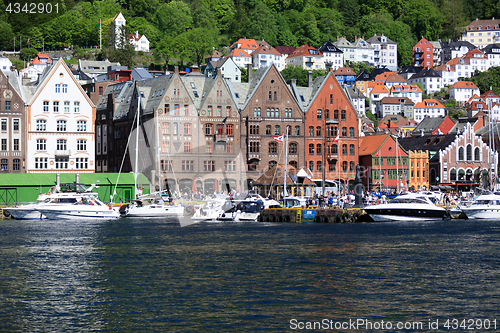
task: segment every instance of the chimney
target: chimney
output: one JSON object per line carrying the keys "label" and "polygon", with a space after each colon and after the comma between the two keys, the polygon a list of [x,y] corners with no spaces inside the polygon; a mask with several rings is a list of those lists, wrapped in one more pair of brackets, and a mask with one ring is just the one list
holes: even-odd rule
{"label": "chimney", "polygon": [[296,86],[297,80],[298,79],[290,79],[290,83],[292,86]]}
{"label": "chimney", "polygon": [[251,62],[250,64],[247,64],[248,80],[248,82],[251,82],[252,78],[253,70]]}
{"label": "chimney", "polygon": [[196,65],[192,65],[190,68],[191,72],[194,73],[199,73],[199,67]]}
{"label": "chimney", "polygon": [[136,29],[135,34],[136,39],[140,38],[139,37],[138,31]]}
{"label": "chimney", "polygon": [[312,87],[313,80],[312,77],[312,71],[308,71],[308,87]]}
{"label": "chimney", "polygon": [[337,34],[337,42],[339,40],[339,36]]}
{"label": "chimney", "polygon": [[355,43],[357,40],[357,36],[355,34]]}
{"label": "chimney", "polygon": [[25,86],[32,80],[28,77],[27,73],[25,73],[22,78],[22,85]]}
{"label": "chimney", "polygon": [[179,70],[178,66],[174,66],[174,74],[178,74],[177,75],[179,74]]}

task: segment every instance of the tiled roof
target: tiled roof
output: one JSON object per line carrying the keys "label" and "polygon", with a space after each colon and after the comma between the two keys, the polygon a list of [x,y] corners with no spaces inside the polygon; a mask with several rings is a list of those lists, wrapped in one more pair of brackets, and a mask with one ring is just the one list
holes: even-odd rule
{"label": "tiled roof", "polygon": [[391,92],[422,92],[420,88],[416,85],[393,85],[391,88]]}
{"label": "tiled roof", "polygon": [[477,94],[474,94],[467,102],[469,105],[472,101],[477,100],[481,100],[481,96],[480,98]]}
{"label": "tiled roof", "polygon": [[377,152],[382,145],[390,136],[389,134],[383,134],[381,135],[373,135],[362,137],[359,138],[359,156],[362,156],[371,155]]}
{"label": "tiled roof", "polygon": [[239,48],[246,49],[256,49],[258,48],[258,44],[257,43],[254,39],[249,39],[244,38],[240,39],[231,45],[231,48],[235,48],[236,46],[236,45],[240,44]]}
{"label": "tiled roof", "polygon": [[306,56],[312,56],[321,57],[324,55],[315,48],[306,44],[304,44],[297,49],[291,54],[287,57]]}
{"label": "tiled roof", "polygon": [[349,67],[340,67],[333,73],[336,75],[356,75],[356,73]]}
{"label": "tiled roof", "polygon": [[319,51],[323,53],[327,52],[332,53],[343,53],[338,47],[331,42],[331,40],[326,42],[318,48]]}
{"label": "tiled roof", "polygon": [[406,105],[414,105],[414,103],[407,97],[392,97],[388,96],[383,98],[377,103],[382,104],[401,104],[402,99],[404,103]]}
{"label": "tiled roof", "polygon": [[481,27],[480,31],[481,30],[498,30],[500,23],[500,19],[476,20],[472,21],[467,27],[468,30],[480,30],[477,28]]}
{"label": "tiled roof", "polygon": [[[382,36],[377,36],[375,33],[375,35],[368,39],[366,41],[371,44],[398,44],[387,37],[382,35]],[[385,41],[383,43],[381,40],[383,36],[385,38]]]}
{"label": "tiled roof", "polygon": [[436,117],[424,117],[424,118],[418,125],[415,129],[412,135],[419,136],[421,131],[422,130],[425,134],[429,134],[429,135],[442,123],[446,116],[440,116]]}
{"label": "tiled roof", "polygon": [[452,89],[479,89],[473,82],[469,81],[458,81],[451,87],[449,88]]}
{"label": "tiled roof", "polygon": [[396,72],[388,71],[390,72],[386,72],[379,74],[375,77],[375,81],[386,81],[389,76],[397,74]]}
{"label": "tiled roof", "polygon": [[271,54],[279,56],[281,56],[281,52],[280,54],[275,48],[269,48],[265,46],[259,46],[253,53],[252,51],[252,55],[255,54]]}
{"label": "tiled roof", "polygon": [[389,90],[384,86],[386,85],[378,85],[374,87],[371,92],[372,94],[375,93],[389,93]]}
{"label": "tiled roof", "polygon": [[394,82],[402,82],[406,83],[407,82],[401,75],[397,74],[393,74],[389,76],[388,77],[385,82],[387,83]]}
{"label": "tiled roof", "polygon": [[[416,103],[414,108],[444,108],[444,106],[439,102],[435,99],[425,99],[421,102]],[[434,104],[433,106],[428,105],[431,103],[435,103]]]}
{"label": "tiled roof", "polygon": [[410,79],[410,80],[414,80],[418,78],[425,78],[429,77],[430,78],[437,77],[441,78],[441,75],[439,74],[431,68],[427,68],[429,69],[424,69],[418,73],[414,74]]}
{"label": "tiled roof", "polygon": [[251,55],[250,55],[243,49],[237,48],[239,49],[234,49],[226,56],[229,57],[251,57]]}
{"label": "tiled roof", "polygon": [[276,48],[275,49],[282,54],[289,54],[293,53],[296,49],[295,47],[289,46],[276,46]]}
{"label": "tiled roof", "polygon": [[399,143],[405,150],[410,151],[421,150],[425,151],[426,150],[434,152],[444,149],[447,147],[455,140],[456,136],[455,134],[449,134],[445,135],[437,135],[421,136],[417,136],[397,139]]}

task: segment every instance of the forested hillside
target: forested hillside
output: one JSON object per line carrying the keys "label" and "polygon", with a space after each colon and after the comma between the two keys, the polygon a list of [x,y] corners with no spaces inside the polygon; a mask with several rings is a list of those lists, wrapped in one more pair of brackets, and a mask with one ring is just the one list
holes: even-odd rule
{"label": "forested hillside", "polygon": [[0,16],[0,49],[12,50],[16,39],[16,49],[19,49],[19,40],[25,44],[29,38],[31,47],[48,49],[72,46],[90,47],[99,45],[99,33],[98,20],[102,21],[103,46],[109,45],[109,29],[112,19],[118,12],[122,12],[127,20],[127,29],[131,32],[137,30],[150,40],[153,53],[165,61],[174,58],[186,63],[199,63],[205,53],[213,47],[227,47],[240,37],[264,39],[273,46],[284,45],[298,46],[308,42],[315,46],[321,45],[324,41],[345,35],[352,42],[355,36],[370,37],[374,34],[384,34],[398,43],[399,65],[411,63],[411,47],[423,36],[430,40],[453,38],[459,37],[464,26],[474,19],[488,19],[500,16],[500,0],[191,0],[187,1],[131,0],[78,1],[64,0],[56,14],[54,7],[51,13],[28,14],[22,11],[18,14],[4,2]]}

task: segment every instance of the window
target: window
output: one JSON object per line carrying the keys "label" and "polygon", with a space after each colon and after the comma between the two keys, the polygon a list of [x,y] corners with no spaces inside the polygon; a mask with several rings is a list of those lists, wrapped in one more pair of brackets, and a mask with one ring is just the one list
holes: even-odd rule
{"label": "window", "polygon": [[88,169],[88,158],[76,158],[75,161],[76,162],[75,165],[76,169]]}
{"label": "window", "polygon": [[355,155],[355,145],[351,144],[349,149],[350,151],[350,155],[353,156]]}
{"label": "window", "polygon": [[99,95],[102,96],[103,94],[103,87],[99,87]]}
{"label": "window", "polygon": [[322,133],[321,129],[320,125],[319,127],[318,125],[316,128],[316,136],[320,137],[321,135],[321,131]]}
{"label": "window", "polygon": [[44,158],[35,158],[35,169],[47,169],[48,167],[48,158],[46,157]]}
{"label": "window", "polygon": [[342,127],[342,137],[347,137],[347,127]]}
{"label": "window", "polygon": [[189,107],[188,105],[184,105],[184,115],[187,116],[189,115]]}
{"label": "window", "polygon": [[59,113],[59,103],[58,101],[54,101],[53,104],[53,112],[57,113],[58,111]]}
{"label": "window", "polygon": [[79,113],[80,111],[80,102],[74,102],[74,111],[75,113]]}
{"label": "window", "polygon": [[36,120],[36,130],[39,131],[46,131],[46,120],[40,119],[38,120]]}
{"label": "window", "polygon": [[289,154],[297,154],[297,143],[293,142],[289,144]]}
{"label": "window", "polygon": [[233,172],[236,171],[236,161],[224,161],[224,167],[225,171],[229,172]]}
{"label": "window", "polygon": [[472,145],[468,144],[470,145],[467,145],[467,160],[470,161],[472,160]]}
{"label": "window", "polygon": [[342,171],[346,172],[347,170],[348,165],[347,161],[343,161],[342,164]]}
{"label": "window", "polygon": [[254,111],[254,117],[261,117],[261,108],[256,108],[255,106]]}
{"label": "window", "polygon": [[322,144],[317,144],[316,147],[316,153],[317,155],[321,155],[322,153]]}
{"label": "window", "polygon": [[221,124],[217,124],[216,127],[216,134],[218,135],[222,135],[223,133],[223,125]]}
{"label": "window", "polygon": [[180,115],[179,104],[174,104],[174,108],[173,113],[174,116],[178,116]]}
{"label": "window", "polygon": [[84,132],[86,131],[86,126],[87,122],[84,120],[81,120],[77,121],[77,131]]}
{"label": "window", "polygon": [[185,123],[184,126],[184,135],[191,135],[191,123]]}
{"label": "window", "polygon": [[271,125],[266,125],[266,135],[271,135]]}
{"label": "window", "polygon": [[211,142],[206,142],[205,148],[205,152],[208,153],[212,153],[212,148],[213,146]]}
{"label": "window", "polygon": [[323,110],[319,109],[317,111],[317,119],[322,119],[322,111]]}
{"label": "window", "polygon": [[277,152],[277,143],[275,142],[271,142],[270,141],[269,146],[268,152],[271,154],[276,154]]}
{"label": "window", "polygon": [[15,151],[19,151],[20,149],[19,143],[19,139],[13,139],[13,150]]}
{"label": "window", "polygon": [[58,139],[56,143],[56,150],[62,151],[60,150],[66,150],[67,148],[67,141],[64,139]]}
{"label": "window", "polygon": [[329,110],[325,110],[325,120],[328,120],[329,118]]}
{"label": "window", "polygon": [[337,155],[338,153],[338,148],[337,144],[333,144],[332,147],[331,152],[333,155]]}
{"label": "window", "polygon": [[309,136],[312,137],[314,136],[314,128],[315,127],[311,126],[309,128]]}
{"label": "window", "polygon": [[250,125],[249,127],[250,131],[249,135],[250,134],[258,135],[259,133],[259,126],[257,125]]}
{"label": "window", "polygon": [[347,144],[343,144],[342,147],[342,155],[347,155]]}
{"label": "window", "polygon": [[56,157],[55,160],[55,168],[58,169],[67,169],[68,167],[69,158],[67,157]]}
{"label": "window", "polygon": [[184,148],[184,153],[190,153],[191,151],[191,143],[189,142],[184,142],[183,146]]}
{"label": "window", "polygon": [[6,111],[10,111],[11,109],[11,101],[5,101],[5,109]]}
{"label": "window", "polygon": [[2,171],[8,170],[8,159],[1,159],[0,162],[0,167]]}
{"label": "window", "polygon": [[213,124],[205,124],[205,135],[212,135],[213,133]]}
{"label": "window", "polygon": [[170,134],[170,123],[166,122],[164,123],[162,123],[162,128],[163,134],[168,134],[166,135]]}
{"label": "window", "polygon": [[319,173],[320,172],[322,171],[322,161],[317,161],[316,165],[316,169]]}
{"label": "window", "polygon": [[249,152],[252,153],[259,153],[260,149],[259,142],[253,141],[252,140],[249,144]]}
{"label": "window", "polygon": [[463,161],[464,159],[464,148],[462,147],[460,147],[458,151],[458,159],[459,161]]}
{"label": "window", "polygon": [[5,118],[1,119],[1,131],[7,131],[7,119],[3,119]]}
{"label": "window", "polygon": [[226,135],[231,136],[235,135],[233,133],[234,124],[233,126],[233,124],[229,124],[227,125],[226,126]]}
{"label": "window", "polygon": [[213,106],[209,105],[208,108],[208,116],[213,116]]}
{"label": "window", "polygon": [[271,161],[269,161],[268,165],[270,169],[277,165],[277,162],[273,160]]}
{"label": "window", "polygon": [[61,84],[55,84],[55,93],[60,93],[61,91]]}
{"label": "window", "polygon": [[194,161],[192,160],[183,160],[182,163],[182,171],[194,171]]}
{"label": "window", "polygon": [[178,135],[179,133],[178,123],[173,123],[174,127],[173,125],[173,135]]}
{"label": "window", "polygon": [[64,111],[65,113],[69,113],[70,111],[70,103],[69,101],[65,101],[64,104]]}
{"label": "window", "polygon": [[294,135],[296,136],[300,136],[300,126],[295,126],[295,130]]}
{"label": "window", "polygon": [[20,159],[14,159],[13,162],[13,170],[15,171],[19,171],[20,169]]}
{"label": "window", "polygon": [[269,91],[269,100],[272,100],[272,91]]}
{"label": "window", "polygon": [[314,155],[314,144],[309,144],[309,155]]}
{"label": "window", "polygon": [[43,101],[43,112],[49,112],[49,101]]}
{"label": "window", "polygon": [[86,142],[87,144],[86,140],[82,139],[78,139],[80,140],[77,140],[77,150],[80,151],[84,151],[88,150],[86,148]]}
{"label": "window", "polygon": [[285,118],[291,118],[292,116],[292,109],[286,108],[285,111]]}
{"label": "window", "polygon": [[349,135],[350,137],[354,137],[354,127],[350,127],[349,130]]}
{"label": "window", "polygon": [[204,161],[204,171],[206,172],[215,171],[215,161],[211,160],[207,160],[209,161]]}
{"label": "window", "polygon": [[341,113],[341,120],[346,120],[346,110],[342,110]]}
{"label": "window", "polygon": [[309,161],[309,168],[311,172],[314,172],[314,161]]}
{"label": "window", "polygon": [[161,171],[172,171],[172,161],[170,160],[161,160]]}
{"label": "window", "polygon": [[218,117],[222,117],[222,106],[217,106],[217,112],[216,116]]}
{"label": "window", "polygon": [[476,161],[480,161],[480,151],[479,147],[476,147],[475,149],[474,156],[474,160]]}
{"label": "window", "polygon": [[276,134],[274,135],[279,135],[280,133],[280,125],[275,125],[274,129],[275,128],[274,132]]}
{"label": "window", "polygon": [[339,120],[339,110],[334,110],[334,120]]}
{"label": "window", "polygon": [[227,117],[230,117],[231,115],[231,106],[226,106],[226,112],[225,116]]}
{"label": "window", "polygon": [[1,149],[2,151],[6,151],[7,149],[7,139],[1,139]]}
{"label": "window", "polygon": [[56,130],[59,131],[66,131],[67,121],[65,120],[57,120],[57,126]]}
{"label": "window", "polygon": [[67,93],[68,91],[68,85],[67,84],[63,84],[62,87],[62,91],[63,93]]}
{"label": "window", "polygon": [[165,115],[169,115],[170,113],[170,105],[168,104],[164,104],[164,109]]}

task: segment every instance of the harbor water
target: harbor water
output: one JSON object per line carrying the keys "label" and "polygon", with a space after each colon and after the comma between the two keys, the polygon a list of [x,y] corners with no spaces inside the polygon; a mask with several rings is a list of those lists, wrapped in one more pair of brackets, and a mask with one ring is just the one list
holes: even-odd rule
{"label": "harbor water", "polygon": [[464,220],[425,222],[346,224],[200,223],[181,227],[177,219],[140,219],[124,218],[110,221],[26,221],[0,220],[0,332],[268,332],[306,331],[307,327],[338,332],[372,331],[389,332],[432,332],[455,331],[451,325],[474,322],[475,331],[500,331],[500,257],[500,221]]}

